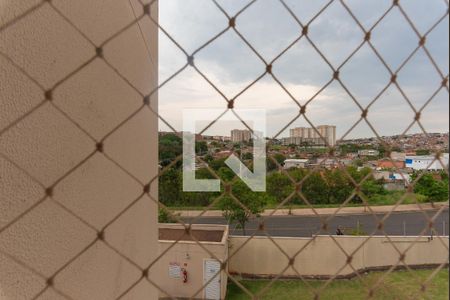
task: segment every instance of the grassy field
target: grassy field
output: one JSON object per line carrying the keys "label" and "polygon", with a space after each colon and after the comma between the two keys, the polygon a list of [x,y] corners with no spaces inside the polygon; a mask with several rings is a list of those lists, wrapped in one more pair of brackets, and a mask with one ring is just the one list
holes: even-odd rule
{"label": "grassy field", "polygon": [[[383,300],[423,299],[438,300],[449,299],[448,284],[449,274],[448,270],[442,270],[435,276],[424,293],[422,293],[420,285],[415,278],[422,282],[426,280],[433,272],[429,270],[415,270],[413,275],[407,271],[397,271],[393,272],[386,277],[384,281],[376,290],[372,299]],[[368,295],[368,291],[384,273],[382,272],[374,272],[363,276],[363,280],[356,278],[349,280],[335,280],[320,293],[320,299],[344,300],[345,299],[366,299]],[[291,300],[314,299],[312,290],[302,281],[280,281],[273,284],[265,295],[256,299],[287,300]],[[246,300],[251,298],[236,285],[231,282],[228,287],[228,291],[227,300]],[[251,292],[256,295],[260,291],[266,287],[269,281],[260,280],[256,281],[244,280],[240,282]],[[308,281],[312,288],[319,289],[325,284],[325,281]]]}

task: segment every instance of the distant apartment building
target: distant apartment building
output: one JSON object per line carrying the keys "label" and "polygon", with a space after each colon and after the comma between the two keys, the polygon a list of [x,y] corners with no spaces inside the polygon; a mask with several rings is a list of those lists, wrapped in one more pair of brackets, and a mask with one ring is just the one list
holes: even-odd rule
{"label": "distant apartment building", "polygon": [[[406,156],[405,163],[406,167],[415,170],[443,170],[448,168],[449,160],[449,154],[447,153],[441,157],[441,160],[442,161],[437,160],[436,161],[434,156]],[[441,161],[444,165],[444,167],[441,163]]]}
{"label": "distant apartment building", "polygon": [[243,142],[247,142],[253,139],[253,134],[259,137],[263,137],[263,133],[258,131],[254,131],[253,133],[249,130],[240,130],[236,129],[231,131],[231,142],[236,143]]}
{"label": "distant apartment building", "polygon": [[326,125],[321,125],[316,127],[316,129],[313,128],[301,127],[290,129],[290,138],[283,138],[283,144],[287,145],[312,146],[332,146],[332,147],[336,145],[336,126]]}

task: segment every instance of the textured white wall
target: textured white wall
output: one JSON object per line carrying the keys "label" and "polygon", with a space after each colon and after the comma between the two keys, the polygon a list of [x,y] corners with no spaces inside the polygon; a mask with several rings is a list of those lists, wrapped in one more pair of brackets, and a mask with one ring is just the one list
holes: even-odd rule
{"label": "textured white wall", "polygon": [[[153,184],[148,195],[144,187],[157,173],[157,118],[144,103],[144,98],[157,86],[157,30],[147,15],[136,21],[145,12],[138,0],[76,0],[0,0],[0,300],[34,299],[77,299],[157,299],[157,290],[147,281],[142,279],[143,270],[150,265],[158,252],[157,233],[157,186]],[[152,4],[150,11],[153,18],[157,19],[157,4]],[[157,97],[153,94],[151,106],[157,109]]]}

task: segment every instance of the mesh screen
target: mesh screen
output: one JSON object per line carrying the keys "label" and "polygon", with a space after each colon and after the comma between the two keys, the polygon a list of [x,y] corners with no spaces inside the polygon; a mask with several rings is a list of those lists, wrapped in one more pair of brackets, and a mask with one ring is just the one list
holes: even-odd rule
{"label": "mesh screen", "polygon": [[[218,1],[210,0],[228,20],[228,25],[219,33],[192,52],[188,52],[176,39],[151,16],[151,11],[157,4],[155,0],[148,3],[141,2],[143,13],[137,14],[134,21],[111,35],[108,39],[100,43],[93,40],[68,17],[49,1],[41,1],[0,27],[0,36],[17,24],[31,17],[44,6],[48,6],[95,48],[97,52],[82,64],[73,68],[60,80],[50,88],[45,87],[17,63],[14,58],[0,51],[0,55],[38,86],[43,97],[42,101],[16,119],[9,122],[0,132],[0,138],[28,118],[45,105],[50,105],[83,132],[95,149],[53,183],[49,184],[38,180],[5,153],[0,152],[0,156],[28,175],[45,191],[45,196],[8,223],[0,228],[0,236],[26,216],[49,202],[54,203],[98,233],[97,238],[89,242],[82,251],[60,266],[52,276],[45,276],[17,258],[14,254],[1,251],[4,255],[44,279],[47,286],[32,299],[37,299],[50,288],[64,299],[73,299],[54,284],[55,278],[89,249],[100,244],[111,249],[142,273],[142,277],[127,288],[117,299],[121,299],[142,281],[147,281],[171,299],[175,299],[168,290],[164,290],[151,280],[152,268],[172,247],[159,254],[156,260],[148,262],[147,267],[143,268],[112,245],[104,235],[106,229],[111,226],[146,194],[175,221],[182,225],[193,241],[213,258],[222,261],[190,232],[192,224],[197,223],[226,195],[251,215],[251,211],[233,192],[233,185],[238,179],[237,175],[232,181],[225,181],[211,168],[207,169],[227,188],[196,217],[189,219],[182,218],[150,194],[151,185],[182,159],[182,154],[169,165],[161,169],[158,175],[149,182],[142,182],[109,155],[104,143],[111,135],[122,127],[141,111],[148,110],[175,133],[176,129],[155,110],[152,102],[159,90],[188,68],[198,73],[208,85],[212,87],[223,100],[223,111],[233,110],[242,95],[264,77],[271,77],[299,109],[297,115],[293,120],[287,120],[285,126],[268,141],[270,145],[288,128],[299,119],[303,119],[320,135],[327,147],[327,152],[322,161],[299,181],[292,177],[270,153],[269,158],[291,182],[293,190],[270,214],[258,218],[259,228],[251,233],[247,241],[237,248],[232,249],[228,258],[222,264],[222,270],[227,273],[228,279],[240,288],[252,299],[261,299],[275,282],[281,279],[285,270],[292,268],[299,279],[305,282],[315,299],[319,299],[324,290],[338,277],[341,270],[348,267],[352,268],[358,278],[362,280],[363,274],[352,266],[352,260],[356,253],[377,234],[383,236],[395,250],[397,262],[384,272],[376,282],[366,287],[368,298],[373,297],[384,285],[386,277],[400,266],[411,272],[425,297],[430,283],[439,271],[447,266],[448,261],[443,261],[427,279],[419,278],[405,261],[409,251],[425,236],[431,231],[448,251],[448,246],[436,228],[435,220],[446,210],[445,205],[430,215],[416,199],[417,208],[426,220],[427,225],[403,252],[384,229],[384,223],[404,201],[408,193],[399,198],[391,210],[381,215],[374,210],[361,188],[362,184],[374,174],[372,172],[357,182],[344,166],[338,166],[354,186],[353,192],[332,215],[322,216],[302,190],[303,184],[310,176],[320,171],[327,159],[335,157],[335,148],[322,136],[308,115],[308,108],[327,87],[334,83],[339,85],[359,109],[358,121],[345,133],[343,140],[361,123],[366,123],[388,153],[395,147],[396,143],[386,143],[368,117],[374,104],[391,88],[397,89],[411,109],[409,126],[401,133],[405,136],[413,126],[418,125],[426,135],[422,113],[441,92],[449,93],[448,77],[428,49],[427,37],[442,23],[448,20],[448,4],[445,0],[440,17],[424,31],[418,29],[413,18],[409,16],[399,0],[394,0],[391,5],[370,27],[364,26],[345,0],[330,0],[307,22],[302,22],[286,1],[279,0],[280,5],[298,25],[298,37],[272,60],[267,60],[240,30],[237,21],[243,17],[243,13],[259,0],[250,1],[233,15],[229,15]],[[286,253],[281,246],[276,246],[289,260],[282,273],[272,278],[267,286],[254,294],[243,285],[235,274],[228,273],[227,263],[251,240],[258,235],[264,235],[276,245],[277,241],[271,235],[265,226],[269,219],[288,204],[294,197],[299,197],[321,223],[321,230],[312,233],[312,239],[293,256]],[[101,59],[128,85],[142,97],[142,104],[105,135],[94,135],[52,101],[53,95],[61,85],[89,66],[96,59]],[[142,187],[142,194],[99,230],[62,203],[52,199],[55,187],[94,156],[102,155]],[[144,94],[103,55],[103,48],[119,37],[128,29],[144,20],[148,20],[158,27],[161,34],[168,38],[186,57],[185,64],[150,92]],[[195,62],[196,55],[212,45],[226,33],[231,33],[236,35],[267,69],[232,98],[227,97],[208,75]],[[302,101],[294,96],[273,71],[279,60],[300,41],[307,42],[329,68],[329,80],[308,101]],[[312,24],[319,21],[332,3],[342,6],[354,22],[354,26],[363,34],[360,43],[339,65],[333,64],[327,56],[314,41],[309,30]],[[362,104],[342,79],[342,70],[359,52],[363,46],[368,46],[392,78],[367,105]],[[315,240],[316,234],[326,234],[347,258],[342,263],[342,268],[318,287],[310,284],[294,266],[295,259]],[[395,12],[400,13],[401,20],[412,28],[417,38],[417,46],[398,67],[392,67],[372,42],[370,34]],[[369,214],[373,216],[377,228],[366,236],[361,244],[352,252],[347,252],[329,227],[330,223],[351,201],[356,195],[360,198]],[[432,69],[440,78],[435,90],[429,91],[431,95],[422,106],[417,108],[399,83],[399,72],[406,67],[419,51],[423,51]],[[433,163],[438,162],[447,170],[442,159],[442,153],[437,153]],[[411,194],[421,175],[408,185],[408,190]],[[203,290],[214,278],[190,297],[201,297]],[[386,157],[402,175],[388,154]],[[205,132],[217,119],[200,132]]]}

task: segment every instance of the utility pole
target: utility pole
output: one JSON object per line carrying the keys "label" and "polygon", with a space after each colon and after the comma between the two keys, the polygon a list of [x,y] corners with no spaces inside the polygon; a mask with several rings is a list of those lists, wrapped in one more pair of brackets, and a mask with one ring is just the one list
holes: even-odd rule
{"label": "utility pole", "polygon": [[406,235],[406,223],[407,222],[403,221],[403,231],[405,237]]}
{"label": "utility pole", "polygon": [[446,236],[446,223],[447,222],[443,221],[443,229],[442,236]]}

